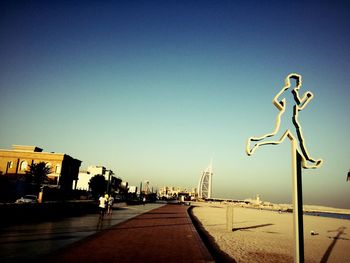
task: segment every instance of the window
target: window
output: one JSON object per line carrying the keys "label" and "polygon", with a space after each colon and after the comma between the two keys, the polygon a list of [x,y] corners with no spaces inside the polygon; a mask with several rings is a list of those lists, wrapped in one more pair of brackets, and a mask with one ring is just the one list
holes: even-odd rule
{"label": "window", "polygon": [[28,164],[26,161],[22,161],[20,165],[20,170],[23,171],[27,170]]}
{"label": "window", "polygon": [[60,174],[61,170],[61,166],[59,165],[57,165],[55,169],[55,173],[58,174]]}
{"label": "window", "polygon": [[13,168],[13,161],[9,161],[8,164],[8,168]]}

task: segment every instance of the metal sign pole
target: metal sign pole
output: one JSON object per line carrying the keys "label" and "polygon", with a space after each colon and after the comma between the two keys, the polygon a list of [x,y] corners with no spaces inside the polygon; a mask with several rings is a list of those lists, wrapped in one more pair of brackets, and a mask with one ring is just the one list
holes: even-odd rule
{"label": "metal sign pole", "polygon": [[303,210],[302,187],[302,158],[298,151],[297,152],[296,143],[294,139],[291,140],[292,150],[291,154],[292,156],[292,179],[293,211],[293,220],[294,240],[295,244],[294,263],[300,263],[304,262],[304,242],[303,219]]}
{"label": "metal sign pole", "polygon": [[[257,148],[266,145],[277,145],[283,142],[288,137],[291,142],[292,168],[292,178],[293,212],[293,218],[295,249],[295,253],[294,262],[299,263],[303,263],[304,261],[303,205],[302,192],[302,168],[309,169],[315,169],[321,166],[324,160],[320,159],[312,159],[308,152],[300,123],[298,119],[299,113],[306,107],[313,97],[313,93],[308,91],[303,94],[300,93],[300,89],[302,85],[301,75],[295,73],[291,73],[286,77],[284,86],[276,95],[273,100],[273,104],[279,111],[276,119],[275,126],[273,131],[262,136],[254,137],[249,137],[246,147],[246,152],[249,156],[253,154]],[[292,114],[292,125],[285,129],[280,129],[282,117],[287,114],[289,119]],[[286,106],[288,103],[293,106],[293,111],[289,110],[286,114]],[[292,100],[290,94],[288,97],[288,92],[293,95]],[[292,85],[292,80],[296,83]]]}

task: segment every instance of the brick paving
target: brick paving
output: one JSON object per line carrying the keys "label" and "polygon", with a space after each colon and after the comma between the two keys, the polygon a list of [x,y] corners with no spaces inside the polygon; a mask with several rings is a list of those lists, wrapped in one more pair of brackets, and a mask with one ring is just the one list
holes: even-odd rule
{"label": "brick paving", "polygon": [[77,262],[82,262],[86,263],[93,262],[130,262],[134,263],[141,262],[190,262],[215,262],[200,238],[187,212],[189,206],[179,205],[165,205],[112,227],[99,233],[79,241],[42,258],[41,262],[58,262],[62,263]]}

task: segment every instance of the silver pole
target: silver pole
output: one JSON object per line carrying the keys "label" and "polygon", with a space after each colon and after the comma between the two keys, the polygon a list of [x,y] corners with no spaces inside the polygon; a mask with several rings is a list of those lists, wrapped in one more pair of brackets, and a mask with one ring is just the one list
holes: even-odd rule
{"label": "silver pole", "polygon": [[304,249],[303,212],[302,187],[302,180],[301,173],[302,169],[301,164],[301,157],[297,149],[296,141],[293,139],[291,139],[292,151],[291,153],[292,157],[292,185],[293,207],[293,224],[295,248],[294,261],[296,263],[304,263]]}

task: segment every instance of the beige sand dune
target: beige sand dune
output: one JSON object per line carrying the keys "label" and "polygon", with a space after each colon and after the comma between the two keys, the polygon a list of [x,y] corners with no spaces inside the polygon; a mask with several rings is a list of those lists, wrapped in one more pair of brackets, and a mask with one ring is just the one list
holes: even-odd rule
{"label": "beige sand dune", "polygon": [[[194,203],[193,214],[201,223],[204,228],[214,239],[222,251],[223,251],[240,263],[253,262],[293,262],[294,252],[293,229],[293,213],[280,213],[276,211],[270,211],[234,206],[233,227],[233,231],[228,231],[226,225],[226,217],[227,205],[218,203]],[[350,262],[350,220],[329,218],[314,216],[304,216],[305,262],[340,262]],[[311,236],[311,231],[316,234]]]}

